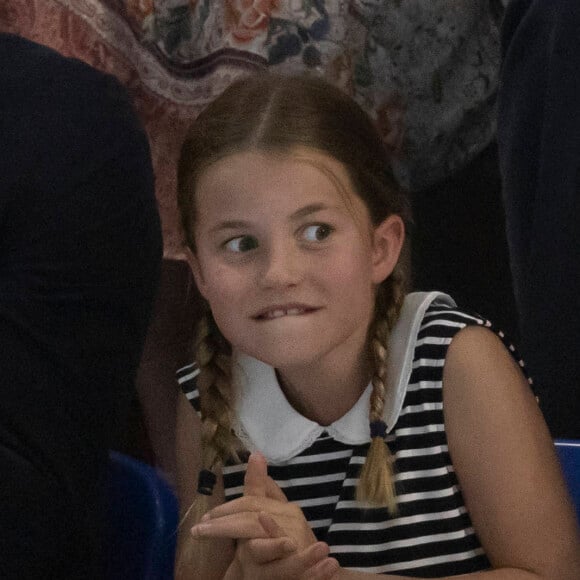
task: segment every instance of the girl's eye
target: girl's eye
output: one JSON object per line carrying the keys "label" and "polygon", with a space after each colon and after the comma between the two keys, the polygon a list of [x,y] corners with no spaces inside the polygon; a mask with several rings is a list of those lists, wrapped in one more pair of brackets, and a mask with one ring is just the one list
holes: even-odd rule
{"label": "girl's eye", "polygon": [[333,229],[332,227],[326,224],[317,224],[315,225],[308,226],[304,229],[303,234],[304,238],[308,241],[317,242],[323,241],[325,239],[332,233]]}
{"label": "girl's eye", "polygon": [[234,238],[230,240],[225,243],[225,248],[233,252],[240,253],[249,251],[254,249],[258,247],[258,242],[256,238],[252,236],[247,235]]}

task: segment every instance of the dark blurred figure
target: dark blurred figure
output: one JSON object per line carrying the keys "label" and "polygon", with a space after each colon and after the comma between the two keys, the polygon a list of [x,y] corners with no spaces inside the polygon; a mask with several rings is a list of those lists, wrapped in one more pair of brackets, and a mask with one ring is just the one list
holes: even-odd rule
{"label": "dark blurred figure", "polygon": [[498,125],[498,135],[504,190],[508,237],[516,297],[520,319],[522,351],[540,395],[543,411],[554,436],[580,438],[580,3],[576,0],[512,0],[506,13],[503,31],[503,64]]}
{"label": "dark blurred figure", "polygon": [[67,59],[45,47],[14,36],[0,34],[0,579],[56,578],[61,579],[102,578],[100,548],[103,521],[102,492],[107,456],[134,390],[134,381],[158,280],[161,255],[161,236],[148,143],[125,93],[117,81],[76,60]]}
{"label": "dark blurred figure", "polygon": [[[451,294],[459,305],[472,309],[492,320],[516,342],[518,337],[516,310],[509,261],[496,138],[497,96],[501,56],[500,29],[504,9],[500,0],[439,0],[432,2],[421,0],[408,0],[404,2],[373,2],[374,25],[366,53],[378,86],[378,119],[380,124],[386,114],[386,143],[395,146],[393,164],[397,178],[411,193],[414,222],[411,239],[414,289],[423,290],[439,289]],[[397,131],[396,107],[400,109],[401,131]]]}

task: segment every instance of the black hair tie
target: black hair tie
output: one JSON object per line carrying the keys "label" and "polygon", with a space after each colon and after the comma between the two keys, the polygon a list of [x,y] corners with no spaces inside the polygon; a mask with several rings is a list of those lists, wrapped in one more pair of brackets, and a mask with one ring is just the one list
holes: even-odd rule
{"label": "black hair tie", "polygon": [[213,491],[217,480],[216,475],[212,471],[205,469],[199,471],[197,492],[201,494],[209,496],[213,495]]}
{"label": "black hair tie", "polygon": [[384,439],[386,435],[387,429],[386,423],[382,420],[377,420],[370,422],[370,429],[371,439],[378,437]]}

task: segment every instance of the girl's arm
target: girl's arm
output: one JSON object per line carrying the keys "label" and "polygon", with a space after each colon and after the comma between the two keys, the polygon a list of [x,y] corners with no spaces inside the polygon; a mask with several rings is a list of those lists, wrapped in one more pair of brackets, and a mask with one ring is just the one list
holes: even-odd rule
{"label": "girl's arm", "polygon": [[571,580],[580,578],[580,534],[552,440],[537,403],[522,372],[497,336],[485,328],[469,327],[458,333],[450,345],[444,375],[444,413],[450,453],[474,527],[493,567],[498,570],[488,578],[531,578]]}
{"label": "girl's arm", "polygon": [[[176,484],[180,510],[180,526],[178,531],[175,580],[192,580],[196,578],[207,580],[222,580],[234,557],[235,549],[234,541],[226,538],[211,538],[203,542],[203,558],[190,556],[194,540],[190,531],[194,523],[194,509],[187,513],[196,500],[200,499],[197,489],[197,479],[201,464],[201,421],[184,394],[179,393],[177,407],[176,430]],[[220,472],[216,473],[217,481],[213,495],[208,497],[208,510],[224,502],[223,480]]]}

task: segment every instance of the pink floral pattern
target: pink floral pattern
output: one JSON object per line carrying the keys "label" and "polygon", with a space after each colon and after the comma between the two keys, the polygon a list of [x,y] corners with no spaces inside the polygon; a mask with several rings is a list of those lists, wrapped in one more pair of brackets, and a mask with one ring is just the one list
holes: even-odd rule
{"label": "pink floral pattern", "polygon": [[140,23],[142,23],[146,18],[151,16],[154,12],[154,0],[127,0],[126,5],[127,14],[128,18],[133,19]]}
{"label": "pink floral pattern", "polygon": [[278,6],[279,2],[276,0],[226,0],[226,24],[230,31],[233,38],[238,44],[243,44],[257,37],[266,33],[268,29],[272,13]]}

